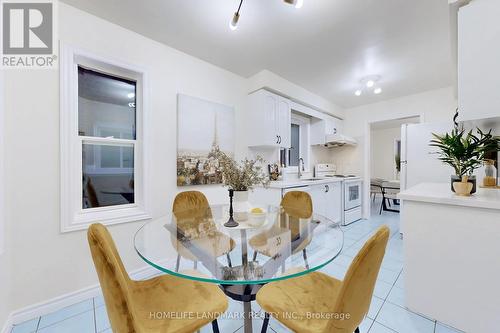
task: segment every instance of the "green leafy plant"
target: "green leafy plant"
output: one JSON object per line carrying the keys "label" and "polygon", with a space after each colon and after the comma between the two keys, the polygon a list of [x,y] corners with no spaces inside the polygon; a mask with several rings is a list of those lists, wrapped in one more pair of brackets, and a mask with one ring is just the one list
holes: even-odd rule
{"label": "green leafy plant", "polygon": [[492,130],[486,133],[482,131],[478,128],[476,129],[477,135],[472,132],[474,130],[466,131],[455,123],[454,129],[449,133],[442,135],[432,134],[434,138],[429,145],[439,149],[439,160],[453,168],[457,177],[463,178],[461,176],[471,176],[474,170],[481,166],[487,153],[493,151],[499,151],[500,137],[491,134]]}
{"label": "green leafy plant", "polygon": [[222,152],[218,152],[218,157],[221,168],[221,172],[223,177],[223,181],[224,185],[235,191],[244,191],[251,190],[256,185],[260,184],[266,187],[269,183],[269,178],[263,171],[261,164],[265,161],[259,156],[254,160],[250,160],[246,158],[239,163]]}

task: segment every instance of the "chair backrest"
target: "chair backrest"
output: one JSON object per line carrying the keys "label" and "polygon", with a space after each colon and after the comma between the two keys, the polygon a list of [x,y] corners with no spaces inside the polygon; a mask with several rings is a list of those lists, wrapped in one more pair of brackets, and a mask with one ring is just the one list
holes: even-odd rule
{"label": "chair backrest", "polygon": [[340,314],[349,315],[349,319],[341,320],[332,320],[330,323],[331,326],[329,331],[342,332],[353,332],[360,324],[368,312],[372,297],[376,281],[385,252],[386,247],[389,237],[390,231],[387,226],[382,226],[365,244],[354,259],[349,268],[343,281],[336,303],[335,313]]}
{"label": "chair backrest", "polygon": [[196,191],[187,191],[176,194],[174,201],[172,210],[176,219],[177,226],[183,230],[192,229],[198,229],[198,225],[203,221],[205,223],[211,223],[210,219],[212,216],[208,201],[206,197],[202,192]]}
{"label": "chair backrest", "polygon": [[87,235],[90,248],[95,266],[103,293],[108,314],[112,328],[114,332],[121,332],[134,333],[140,330],[136,326],[135,316],[133,309],[133,303],[131,299],[130,290],[131,281],[127,273],[118,253],[114,242],[107,228],[100,224],[94,224],[89,227]]}
{"label": "chair backrest", "polygon": [[93,184],[90,177],[89,177],[85,188],[86,192],[86,195],[88,199],[90,206],[89,208],[93,208],[100,207],[99,201],[98,200],[97,193]]}
{"label": "chair backrest", "polygon": [[313,212],[313,205],[311,197],[307,192],[301,191],[290,191],[285,194],[281,201],[281,207],[283,207],[288,214],[297,218],[304,218],[302,219],[310,218]]}

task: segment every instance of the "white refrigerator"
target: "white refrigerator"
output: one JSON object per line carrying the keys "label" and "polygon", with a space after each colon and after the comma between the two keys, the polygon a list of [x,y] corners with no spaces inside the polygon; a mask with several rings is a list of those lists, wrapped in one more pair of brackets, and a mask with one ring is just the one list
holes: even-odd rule
{"label": "white refrigerator", "polygon": [[448,123],[430,123],[408,124],[402,125],[401,142],[401,191],[424,182],[444,182],[449,181],[451,175],[454,173],[452,168],[447,166],[438,160],[435,148],[429,145],[433,137],[431,133],[442,134],[449,132],[453,129],[453,122]]}

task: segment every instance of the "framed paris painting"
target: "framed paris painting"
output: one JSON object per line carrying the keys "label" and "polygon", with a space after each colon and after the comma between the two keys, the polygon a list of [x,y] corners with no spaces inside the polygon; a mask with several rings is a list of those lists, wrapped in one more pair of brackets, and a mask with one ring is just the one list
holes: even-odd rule
{"label": "framed paris painting", "polygon": [[222,184],[222,178],[219,166],[218,152],[222,152],[234,158],[235,142],[235,112],[233,107],[220,104],[185,95],[178,94],[177,122],[177,186]]}

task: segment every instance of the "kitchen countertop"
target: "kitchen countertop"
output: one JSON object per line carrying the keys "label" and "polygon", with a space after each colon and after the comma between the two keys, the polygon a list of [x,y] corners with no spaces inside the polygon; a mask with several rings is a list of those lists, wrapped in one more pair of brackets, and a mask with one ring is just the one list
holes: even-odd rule
{"label": "kitchen countertop", "polygon": [[399,193],[398,197],[403,200],[440,204],[452,205],[468,207],[492,209],[500,210],[500,190],[496,189],[477,188],[477,193],[476,193],[469,197],[462,197],[455,194],[451,191],[450,183],[422,183],[417,185]]}
{"label": "kitchen countertop", "polygon": [[337,182],[341,182],[345,178],[337,178],[334,177],[330,178],[315,180],[305,180],[293,179],[282,181],[270,181],[268,188],[282,189],[298,187],[314,185],[321,184],[325,184]]}

